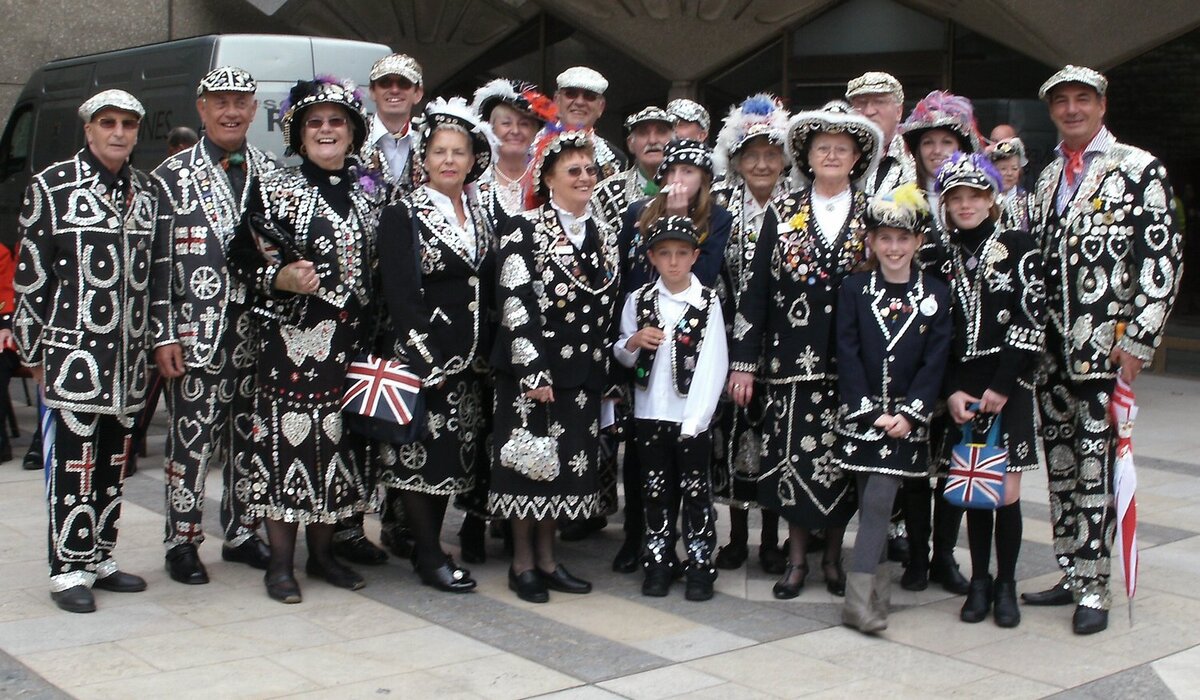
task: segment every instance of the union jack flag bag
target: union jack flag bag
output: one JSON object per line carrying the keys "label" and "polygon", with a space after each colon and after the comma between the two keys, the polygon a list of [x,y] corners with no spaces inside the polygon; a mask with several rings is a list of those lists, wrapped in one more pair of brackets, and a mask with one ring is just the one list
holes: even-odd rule
{"label": "union jack flag bag", "polygon": [[953,505],[971,509],[996,509],[1004,502],[1005,494],[1004,480],[1008,464],[1008,449],[998,446],[1001,436],[999,415],[994,415],[984,444],[972,442],[974,435],[974,420],[961,427],[962,441],[952,447],[950,467],[943,497]]}
{"label": "union jack flag bag", "polygon": [[342,404],[343,425],[352,432],[370,438],[394,444],[405,444],[418,441],[423,437],[425,417],[423,397],[421,393],[421,378],[412,372],[407,364],[370,354],[360,354],[348,367]]}

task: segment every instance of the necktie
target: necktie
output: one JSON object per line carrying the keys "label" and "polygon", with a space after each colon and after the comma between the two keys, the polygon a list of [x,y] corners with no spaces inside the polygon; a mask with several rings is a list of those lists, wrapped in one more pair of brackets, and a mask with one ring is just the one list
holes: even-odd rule
{"label": "necktie", "polygon": [[227,172],[231,167],[243,170],[245,170],[245,157],[243,153],[239,152],[232,152],[226,154],[220,161],[221,167]]}
{"label": "necktie", "polygon": [[1067,158],[1065,169],[1066,180],[1069,187],[1074,187],[1077,179],[1083,174],[1085,167],[1083,159],[1083,155],[1086,147],[1075,150],[1070,149],[1064,144],[1062,148],[1064,154]]}

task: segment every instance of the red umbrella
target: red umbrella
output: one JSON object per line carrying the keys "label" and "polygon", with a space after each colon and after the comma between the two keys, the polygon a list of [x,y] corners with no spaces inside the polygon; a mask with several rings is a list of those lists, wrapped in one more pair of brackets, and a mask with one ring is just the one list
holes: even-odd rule
{"label": "red umbrella", "polygon": [[1118,437],[1116,464],[1114,466],[1114,491],[1117,515],[1117,543],[1121,554],[1131,625],[1133,601],[1137,584],[1138,554],[1136,537],[1137,517],[1136,493],[1137,480],[1133,457],[1131,436],[1138,410],[1131,385],[1119,376],[1110,403],[1111,418]]}

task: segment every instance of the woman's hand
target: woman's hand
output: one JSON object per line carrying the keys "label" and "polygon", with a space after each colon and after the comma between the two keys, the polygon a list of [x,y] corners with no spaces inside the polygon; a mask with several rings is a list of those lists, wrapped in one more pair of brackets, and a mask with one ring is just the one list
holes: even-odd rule
{"label": "woman's hand", "polygon": [[734,371],[730,373],[726,389],[727,393],[738,406],[745,407],[749,404],[752,398],[754,389],[754,375],[750,372]]}
{"label": "woman's hand", "polygon": [[980,401],[980,411],[992,414],[999,414],[1005,405],[1008,397],[988,389],[984,393]]}
{"label": "woman's hand", "polygon": [[656,327],[648,326],[639,330],[628,339],[625,345],[627,350],[632,350],[643,349],[652,351],[656,350],[666,337],[664,331]]}
{"label": "woman's hand", "polygon": [[688,216],[690,201],[692,194],[683,183],[677,182],[670,185],[666,197],[666,213],[671,215],[682,216]]}
{"label": "woman's hand", "polygon": [[545,386],[525,392],[525,396],[535,401],[546,403],[554,402],[554,397],[552,387],[549,386]]}
{"label": "woman's hand", "polygon": [[312,294],[316,292],[319,286],[319,276],[316,274],[313,261],[300,260],[284,266],[276,276],[274,284],[275,288],[284,291],[300,294]]}
{"label": "woman's hand", "polygon": [[975,412],[967,409],[969,405],[980,401],[979,399],[970,395],[963,391],[956,391],[947,400],[947,405],[952,418],[957,424],[961,425],[969,421],[975,417]]}

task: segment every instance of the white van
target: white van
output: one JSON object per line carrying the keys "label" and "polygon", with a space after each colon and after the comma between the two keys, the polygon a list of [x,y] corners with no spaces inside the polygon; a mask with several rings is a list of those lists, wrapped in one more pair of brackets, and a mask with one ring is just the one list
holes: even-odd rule
{"label": "white van", "polygon": [[70,157],[84,145],[83,132],[76,110],[81,102],[101,89],[122,88],[137,97],[147,109],[132,158],[134,166],[149,172],[166,156],[166,138],[171,129],[184,124],[200,132],[194,93],[201,78],[213,68],[226,65],[240,66],[250,72],[258,83],[259,112],[249,130],[248,140],[258,147],[281,156],[283,149],[278,107],[296,81],[326,74],[354,80],[365,88],[372,62],[391,52],[387,45],[320,37],[239,34],[196,37],[49,62],[34,72],[19,96],[0,139],[0,242],[12,247],[16,242],[16,221],[24,191],[32,174],[59,160]]}

